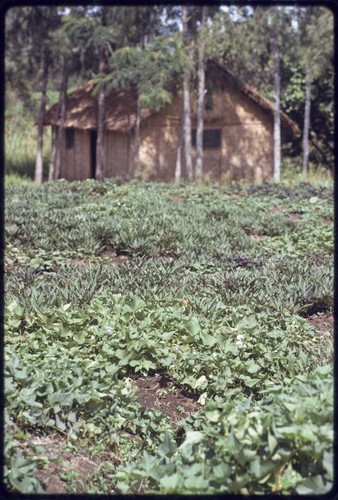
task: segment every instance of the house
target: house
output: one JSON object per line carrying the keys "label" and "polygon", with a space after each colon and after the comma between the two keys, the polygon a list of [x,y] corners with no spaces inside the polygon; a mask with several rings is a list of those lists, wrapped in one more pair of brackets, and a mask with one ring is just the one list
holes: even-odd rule
{"label": "house", "polygon": [[[242,179],[260,181],[272,178],[273,168],[273,104],[255,91],[249,86],[238,81],[227,68],[212,62],[208,67],[206,78],[206,91],[204,121],[204,177],[211,180]],[[176,162],[181,136],[183,99],[180,92],[175,92],[171,103],[158,112],[148,109],[141,109],[141,131],[139,155],[140,161],[140,175],[142,179],[170,182],[174,180]],[[60,177],[70,180],[81,180],[95,177],[97,125],[97,98],[92,95],[93,85],[89,82],[68,96],[64,140],[62,145]],[[105,177],[133,178],[135,174],[134,157],[134,135],[136,120],[136,93],[134,89],[127,90],[117,89],[106,96],[104,149],[105,165]],[[195,156],[197,95],[192,91],[191,98],[191,110],[193,157]],[[282,112],[281,117],[282,133],[295,135],[299,133],[298,125]],[[54,133],[59,124],[57,113],[58,106],[54,105],[46,113],[45,124],[53,127]],[[183,153],[182,158],[182,176],[185,177],[185,162]]]}

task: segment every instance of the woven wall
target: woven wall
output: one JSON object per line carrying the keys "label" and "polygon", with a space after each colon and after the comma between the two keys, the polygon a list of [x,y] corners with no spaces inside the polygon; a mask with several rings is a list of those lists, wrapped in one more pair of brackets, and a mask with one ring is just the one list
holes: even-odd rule
{"label": "woven wall", "polygon": [[74,180],[83,180],[91,177],[90,162],[90,132],[86,130],[74,129],[73,143],[73,147],[67,147],[67,142],[66,137],[64,137],[62,151],[62,156],[60,177],[71,181]]}
{"label": "woven wall", "polygon": [[[259,181],[271,177],[273,161],[273,129],[272,118],[254,102],[235,87],[226,92],[214,92],[212,100],[213,108],[205,112],[204,130],[208,131],[213,130],[220,130],[221,136],[220,149],[204,148],[204,175],[206,179],[214,180],[227,179],[247,179]],[[142,176],[149,180],[173,181],[180,135],[182,110],[182,99],[177,97],[169,107],[148,119],[142,130],[142,141],[140,153],[142,167]],[[196,116],[195,97],[192,95],[192,127],[196,128]],[[185,176],[185,159],[182,153],[182,176]],[[196,155],[196,151],[193,147],[192,154],[194,163]]]}
{"label": "woven wall", "polygon": [[106,177],[116,177],[129,178],[131,165],[130,164],[130,155],[131,157],[130,144],[128,134],[107,131],[105,134],[104,141],[105,173]]}

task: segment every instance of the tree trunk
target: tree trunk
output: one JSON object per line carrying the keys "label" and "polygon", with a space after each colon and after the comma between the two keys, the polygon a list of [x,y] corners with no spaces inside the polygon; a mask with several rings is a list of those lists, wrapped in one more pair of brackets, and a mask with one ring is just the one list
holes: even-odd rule
{"label": "tree trunk", "polygon": [[[57,126],[53,125],[52,130],[52,148],[50,161],[49,170],[49,175],[48,179],[51,180],[55,179],[55,166],[56,160],[57,140]],[[59,111],[59,107],[58,105],[58,109]]]}
{"label": "tree trunk", "polygon": [[[104,161],[104,130],[105,108],[105,85],[101,84],[99,88],[98,95],[98,106],[97,129],[96,158],[95,179],[99,181],[103,181],[105,176]],[[103,73],[105,69],[104,49],[102,47],[100,51],[99,72]]]}
{"label": "tree trunk", "polygon": [[139,157],[140,141],[140,137],[141,115],[141,103],[140,98],[138,93],[137,98],[137,111],[136,115],[135,132],[134,158],[134,159],[135,170],[134,170],[136,177],[140,172],[140,162]]}
{"label": "tree trunk", "polygon": [[63,69],[62,80],[60,88],[60,94],[58,110],[59,127],[57,129],[53,142],[53,146],[51,166],[49,174],[49,180],[56,179],[60,178],[61,165],[62,147],[64,135],[64,126],[66,114],[66,101],[67,97],[68,77],[68,70],[66,61],[64,61]]}
{"label": "tree trunk", "polygon": [[47,98],[48,72],[49,63],[47,51],[45,50],[42,63],[42,76],[41,97],[39,113],[38,120],[38,130],[37,149],[35,169],[35,180],[38,184],[42,184],[43,180],[43,141],[44,121]]}
{"label": "tree trunk", "polygon": [[280,107],[280,60],[278,43],[276,30],[272,35],[272,54],[273,62],[274,84],[275,101],[274,116],[274,167],[273,178],[276,183],[280,182],[281,156],[281,130]]}
{"label": "tree trunk", "polygon": [[182,149],[184,142],[184,138],[183,129],[184,131],[183,122],[183,114],[182,112],[181,123],[179,139],[179,143],[177,153],[176,165],[175,172],[175,184],[179,184],[181,180],[182,168]]}
{"label": "tree trunk", "polygon": [[[205,50],[205,42],[202,37],[199,42],[198,53],[198,91],[197,114],[196,148],[196,178],[201,180],[203,173],[203,140],[204,118],[204,108],[205,86],[205,68],[204,64]],[[202,19],[201,28],[203,29],[207,21],[208,13],[208,7],[203,5],[202,14]]]}
{"label": "tree trunk", "polygon": [[308,169],[309,147],[309,137],[310,121],[311,99],[311,81],[309,68],[307,67],[306,71],[305,84],[305,108],[304,115],[303,136],[302,140],[303,154],[302,169],[304,181],[307,177]]}
{"label": "tree trunk", "polygon": [[[191,149],[192,151],[191,140],[191,127],[190,94],[189,89],[190,73],[189,69],[186,65],[184,72],[183,89],[183,93],[184,133],[185,158],[186,162],[186,169],[188,180],[193,180],[193,171]],[[188,44],[188,22],[187,7],[182,5],[183,35],[186,47]],[[188,57],[191,57],[190,53]]]}

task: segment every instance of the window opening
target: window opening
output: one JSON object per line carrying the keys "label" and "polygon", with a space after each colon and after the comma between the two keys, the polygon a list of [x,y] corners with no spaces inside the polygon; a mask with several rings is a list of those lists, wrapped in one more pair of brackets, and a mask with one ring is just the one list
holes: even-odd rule
{"label": "window opening", "polygon": [[[203,132],[203,149],[220,149],[221,147],[221,129],[205,129]],[[196,129],[192,129],[192,147],[196,148]]]}
{"label": "window opening", "polygon": [[69,149],[73,148],[74,146],[74,128],[66,128],[66,148]]}

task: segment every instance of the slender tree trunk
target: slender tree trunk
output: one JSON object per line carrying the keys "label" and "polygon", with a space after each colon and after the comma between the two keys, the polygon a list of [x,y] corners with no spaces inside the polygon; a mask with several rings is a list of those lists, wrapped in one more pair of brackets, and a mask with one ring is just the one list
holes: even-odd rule
{"label": "slender tree trunk", "polygon": [[140,170],[140,161],[139,157],[140,143],[140,137],[141,115],[141,103],[140,98],[138,93],[137,98],[137,111],[136,115],[135,132],[134,158],[135,169],[135,173],[136,177],[139,174]]}
{"label": "slender tree trunk", "polygon": [[51,168],[49,174],[49,180],[56,179],[60,178],[61,167],[62,149],[64,134],[64,126],[66,114],[66,101],[67,97],[68,77],[68,70],[66,61],[64,61],[63,68],[62,79],[60,89],[60,97],[58,110],[59,126],[57,129],[53,143],[52,159]]}
{"label": "slender tree trunk", "polygon": [[[50,161],[49,168],[49,175],[48,179],[51,180],[55,179],[55,165],[56,161],[57,139],[57,126],[53,124],[52,131],[52,148]],[[59,110],[59,105],[58,108]]]}
{"label": "slender tree trunk", "polygon": [[[189,86],[190,80],[190,71],[187,66],[184,71],[183,90],[183,102],[184,124],[184,144],[185,150],[186,170],[188,179],[192,181],[193,177],[192,155],[191,153],[192,149],[191,142],[191,121],[190,98]],[[183,36],[185,43],[186,48],[188,44],[188,20],[187,7],[182,5]]]}
{"label": "slender tree trunk", "polygon": [[[198,51],[198,91],[197,114],[196,148],[196,178],[201,180],[203,173],[203,140],[204,118],[204,108],[205,86],[205,63],[204,59],[205,55],[205,42],[202,37],[199,42]],[[202,19],[201,28],[203,29],[207,21],[208,13],[208,7],[203,5],[202,14]]]}
{"label": "slender tree trunk", "polygon": [[184,135],[183,130],[184,132],[183,121],[183,114],[182,112],[181,123],[179,139],[179,143],[177,151],[177,155],[175,173],[175,184],[179,184],[181,180],[182,168],[182,150],[184,142]]}
{"label": "slender tree trunk", "polygon": [[48,72],[49,63],[47,51],[45,51],[42,64],[42,76],[41,97],[39,114],[38,119],[38,130],[37,149],[35,169],[35,180],[38,184],[42,184],[43,180],[43,141],[44,121],[47,98]]}
{"label": "slender tree trunk", "polygon": [[[99,181],[103,181],[105,176],[104,155],[104,130],[105,108],[105,85],[101,84],[99,88],[98,97],[98,106],[97,129],[96,158],[95,179]],[[102,73],[105,71],[105,65],[104,50],[102,47],[100,51],[99,72]]]}
{"label": "slender tree trunk", "polygon": [[302,141],[303,153],[302,170],[303,174],[303,178],[306,179],[308,171],[309,146],[309,137],[310,121],[311,99],[311,81],[309,68],[308,66],[306,70],[305,85],[305,108],[304,115],[303,136]]}
{"label": "slender tree trunk", "polygon": [[272,35],[272,54],[273,62],[274,84],[275,101],[274,116],[274,169],[273,178],[276,183],[280,182],[281,158],[281,130],[280,107],[280,60],[278,43],[276,30]]}

